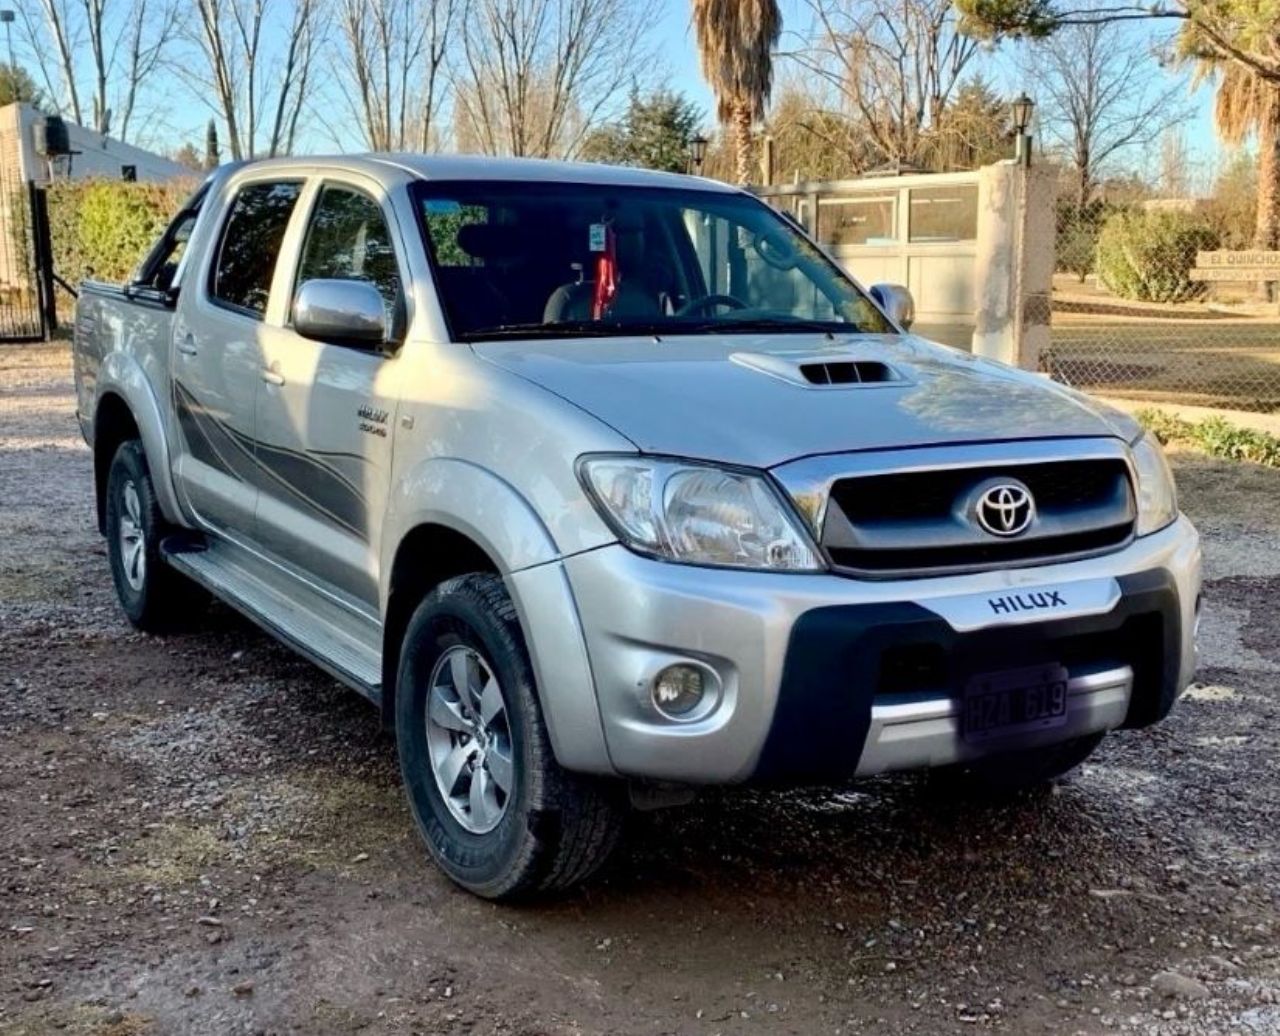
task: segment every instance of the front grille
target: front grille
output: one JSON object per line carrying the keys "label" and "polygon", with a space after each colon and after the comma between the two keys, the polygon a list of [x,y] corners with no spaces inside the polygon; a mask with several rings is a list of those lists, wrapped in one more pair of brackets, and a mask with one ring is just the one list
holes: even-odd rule
{"label": "front grille", "polygon": [[[1117,457],[864,474],[838,479],[832,485],[821,541],[834,567],[858,574],[888,577],[1043,563],[1105,552],[1127,544],[1134,534],[1135,509],[1127,464]],[[1023,534],[1005,539],[985,531],[977,521],[973,503],[985,485],[1006,478],[1025,484],[1035,501],[1036,518]]]}
{"label": "front grille", "polygon": [[928,519],[947,515],[959,499],[974,486],[993,477],[1012,476],[1027,485],[1041,511],[1067,509],[1102,502],[1115,493],[1118,482],[1127,481],[1126,465],[1120,460],[1070,461],[976,469],[970,468],[870,475],[840,480],[832,488],[832,498],[850,522]]}

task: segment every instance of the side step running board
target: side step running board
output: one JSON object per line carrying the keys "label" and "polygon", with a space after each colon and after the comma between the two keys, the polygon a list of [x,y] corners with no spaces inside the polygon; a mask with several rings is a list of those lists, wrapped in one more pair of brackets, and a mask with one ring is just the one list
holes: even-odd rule
{"label": "side step running board", "polygon": [[162,541],[161,552],[168,563],[315,664],[377,704],[381,703],[381,627],[375,622],[340,605],[280,569],[224,541],[207,541],[180,533]]}

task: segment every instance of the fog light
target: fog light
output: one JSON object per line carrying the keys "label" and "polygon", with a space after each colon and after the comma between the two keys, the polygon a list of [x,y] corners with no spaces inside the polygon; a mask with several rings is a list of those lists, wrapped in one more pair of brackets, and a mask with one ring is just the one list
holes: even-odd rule
{"label": "fog light", "polygon": [[688,716],[702,701],[707,687],[707,675],[698,667],[685,664],[676,664],[661,670],[653,682],[652,697],[654,705],[662,714],[674,717]]}

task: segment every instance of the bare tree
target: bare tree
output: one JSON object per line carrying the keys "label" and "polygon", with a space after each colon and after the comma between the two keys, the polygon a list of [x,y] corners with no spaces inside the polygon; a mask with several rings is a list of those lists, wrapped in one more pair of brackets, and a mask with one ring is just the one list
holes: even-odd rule
{"label": "bare tree", "polygon": [[123,84],[118,102],[119,110],[117,136],[122,140],[128,140],[129,127],[137,105],[140,89],[160,67],[163,57],[176,35],[179,19],[178,5],[170,0],[135,0],[125,39],[127,50],[124,60]]}
{"label": "bare tree", "polygon": [[1038,101],[1042,140],[1068,154],[1077,178],[1075,203],[1081,207],[1090,201],[1099,177],[1116,158],[1154,144],[1169,129],[1188,117],[1184,80],[1166,78],[1152,53],[1134,44],[1132,37],[1115,24],[1091,23],[1069,25],[1031,48],[1025,62],[1025,74]]}
{"label": "bare tree", "polygon": [[[298,119],[310,85],[311,67],[320,45],[320,0],[294,0],[287,20],[273,18],[277,5],[271,0],[195,0],[195,23],[190,33],[203,58],[203,69],[185,73],[200,86],[213,92],[211,103],[224,122],[231,157],[236,160],[257,156],[263,113],[271,114],[265,154],[274,155],[292,148]],[[267,42],[278,42],[278,53],[266,50]]]}
{"label": "bare tree", "polygon": [[846,114],[858,122],[881,163],[924,165],[932,144],[929,138],[942,123],[943,114],[980,47],[980,42],[961,34],[951,0],[805,0],[813,16],[812,30],[789,55],[805,70],[835,88]]}
{"label": "bare tree", "polygon": [[577,153],[589,131],[617,106],[645,63],[645,28],[650,20],[643,6],[625,0],[472,0],[461,21],[461,55],[454,73],[455,134],[460,146],[492,154],[543,157],[571,157]]}
{"label": "bare tree", "polygon": [[[39,12],[35,12],[25,3],[17,11],[22,36],[28,48],[33,54],[50,97],[59,99],[56,103],[60,111],[68,112],[77,124],[83,121],[74,56],[78,48],[79,41],[76,31],[75,15],[69,0],[39,0]],[[51,53],[45,41],[50,39],[54,45]]]}
{"label": "bare tree", "polygon": [[38,11],[28,5],[19,8],[19,32],[34,58],[51,96],[63,98],[58,106],[79,123],[84,123],[83,80],[88,80],[90,127],[101,133],[111,132],[113,107],[118,116],[115,127],[117,137],[127,139],[130,122],[143,87],[160,65],[162,55],[174,38],[178,15],[178,0],[135,0],[131,5],[111,0],[39,0]]}
{"label": "bare tree", "polygon": [[345,91],[367,145],[374,150],[427,150],[440,101],[439,88],[450,33],[455,19],[457,0],[340,0],[338,15],[341,43],[339,54],[344,71]]}

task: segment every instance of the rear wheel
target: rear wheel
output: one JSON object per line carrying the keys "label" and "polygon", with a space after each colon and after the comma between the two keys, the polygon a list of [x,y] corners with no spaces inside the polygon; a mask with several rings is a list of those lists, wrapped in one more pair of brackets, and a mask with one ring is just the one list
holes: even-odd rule
{"label": "rear wheel", "polygon": [[1043,786],[1081,765],[1097,749],[1106,732],[1098,732],[1050,746],[998,754],[933,771],[932,776],[938,786],[948,792],[998,798]]}
{"label": "rear wheel", "polygon": [[105,526],[109,560],[115,589],[122,608],[131,623],[140,629],[151,632],[170,630],[187,618],[202,604],[202,596],[195,586],[163,561],[159,549],[160,541],[168,529],[160,511],[143,448],[140,442],[130,439],[119,446],[109,469],[106,497]]}
{"label": "rear wheel", "polygon": [[428,594],[412,616],[403,643],[396,689],[396,728],[402,774],[412,811],[433,858],[449,877],[472,892],[492,900],[566,888],[586,878],[604,861],[616,842],[623,814],[621,798],[613,784],[568,773],[555,761],[540,710],[528,655],[514,607],[499,576],[478,572],[449,580]]}

